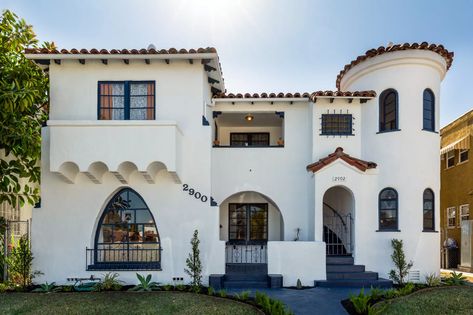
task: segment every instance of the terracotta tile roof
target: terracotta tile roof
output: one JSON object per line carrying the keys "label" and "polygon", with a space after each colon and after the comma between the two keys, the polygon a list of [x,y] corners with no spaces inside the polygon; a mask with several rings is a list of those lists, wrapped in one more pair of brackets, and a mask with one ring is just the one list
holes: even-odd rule
{"label": "terracotta tile roof", "polygon": [[232,93],[226,94],[228,93],[222,93],[216,94],[212,97],[219,99],[223,99],[227,98],[231,99],[256,98],[309,98],[310,94],[306,92],[304,93],[286,93],[281,92],[277,93],[252,93],[254,94],[248,93]]}
{"label": "terracotta tile roof", "polygon": [[217,53],[216,49],[212,47],[206,47],[208,48],[186,49],[179,49],[174,48],[166,49],[153,49],[155,48],[147,49],[113,49],[109,50],[105,49],[97,49],[93,48],[89,50],[87,49],[77,49],[73,48],[69,50],[65,49],[57,50],[59,49],[35,48],[26,48],[25,51],[26,54],[126,54],[130,54],[134,55],[139,54],[185,54],[208,53]]}
{"label": "terracotta tile roof", "polygon": [[343,152],[343,148],[338,147],[334,153],[330,154],[326,157],[323,158],[316,162],[311,164],[306,167],[307,171],[310,171],[314,173],[338,159],[341,159],[347,163],[351,165],[364,172],[368,169],[376,168],[377,164],[373,162],[366,161],[351,157],[351,156]]}
{"label": "terracotta tile roof", "polygon": [[223,93],[215,94],[213,97],[217,99],[240,99],[263,98],[309,98],[313,101],[318,97],[353,97],[368,98],[372,98],[376,96],[376,91],[357,91],[353,92],[347,91],[344,92],[340,91],[315,91],[317,92],[307,93],[308,92],[302,93],[297,92],[295,93],[285,93],[281,92],[277,93],[228,93]]}
{"label": "terracotta tile roof", "polygon": [[387,53],[396,51],[409,50],[429,50],[437,53],[442,56],[445,60],[447,64],[447,71],[451,66],[453,61],[454,53],[449,51],[445,49],[443,45],[430,44],[426,42],[409,44],[411,43],[398,44],[386,47],[381,46],[376,49],[370,49],[363,55],[358,56],[356,59],[347,64],[337,77],[336,81],[336,85],[337,89],[340,89],[340,84],[343,77],[349,70],[358,64],[370,58]]}

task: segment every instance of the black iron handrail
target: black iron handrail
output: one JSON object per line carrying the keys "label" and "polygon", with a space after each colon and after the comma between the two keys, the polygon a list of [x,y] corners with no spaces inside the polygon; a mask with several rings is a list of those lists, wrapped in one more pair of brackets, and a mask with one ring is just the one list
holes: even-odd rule
{"label": "black iron handrail", "polygon": [[346,223],[343,219],[343,217],[339,214],[337,210],[336,210],[328,204],[324,202],[323,201],[323,205],[327,206],[341,221],[343,225],[345,228],[345,229],[347,228]]}
{"label": "black iron handrail", "polygon": [[160,269],[161,255],[162,248],[101,248],[97,249],[91,248],[86,248],[86,264],[87,270],[112,269],[135,269],[140,270],[144,269],[149,270]]}

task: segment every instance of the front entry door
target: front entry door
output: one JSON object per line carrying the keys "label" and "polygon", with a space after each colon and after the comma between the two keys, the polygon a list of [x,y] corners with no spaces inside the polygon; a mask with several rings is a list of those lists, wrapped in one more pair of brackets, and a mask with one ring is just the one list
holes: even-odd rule
{"label": "front entry door", "polygon": [[229,244],[265,244],[268,239],[268,204],[262,203],[248,203],[244,204],[240,203],[231,203],[229,206]]}

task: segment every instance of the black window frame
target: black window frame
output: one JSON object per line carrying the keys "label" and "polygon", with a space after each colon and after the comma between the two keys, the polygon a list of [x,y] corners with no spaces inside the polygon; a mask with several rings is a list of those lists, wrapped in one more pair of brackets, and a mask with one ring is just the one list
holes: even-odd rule
{"label": "black window frame", "polygon": [[[108,202],[106,206],[102,212],[95,231],[94,245],[94,249],[88,249],[93,257],[93,264],[87,266],[87,270],[161,270],[162,248],[159,232],[154,215],[141,195],[130,187],[125,187],[115,192]],[[125,223],[104,223],[104,221],[110,211],[123,211],[130,212],[130,218],[134,218],[135,223],[126,223],[128,232],[133,231],[129,229],[129,225],[143,225],[143,236],[145,236],[145,225],[153,225],[156,231],[156,241],[138,241],[130,239],[130,235],[126,236],[127,242],[99,242],[102,226],[124,227]],[[138,250],[132,247],[130,250],[130,245],[137,245],[139,244],[156,244],[157,249],[151,249],[157,251],[158,260],[146,260],[146,261],[130,259],[130,252]],[[125,193],[129,197],[131,193],[140,200],[144,207],[116,208],[113,204],[117,202],[118,198]],[[109,255],[111,254],[116,255],[117,250],[121,254],[126,251],[128,260],[100,260],[100,251],[103,251],[105,256],[107,249],[103,246],[108,246]],[[152,222],[136,223],[136,211],[147,211],[151,217]],[[114,244],[122,245],[126,245],[126,249],[120,249],[112,248]],[[123,204],[129,204],[130,199]],[[150,249],[145,249],[145,251],[149,251]]]}
{"label": "black window frame", "polygon": [[[229,203],[228,208],[228,243],[234,245],[249,245],[253,244],[257,245],[262,244],[267,244],[269,237],[269,208],[268,203]],[[251,239],[252,228],[251,219],[251,206],[256,206],[261,208],[264,210],[265,214],[264,230],[266,234],[266,239]],[[232,223],[232,210],[237,209],[242,206],[245,210],[245,240],[233,238],[232,237],[231,227],[236,225]],[[233,205],[236,208],[232,209]]]}
{"label": "black window frame", "polygon": [[[429,188],[426,188],[423,193],[423,231],[429,231],[427,232],[435,231],[435,196],[433,190]],[[431,203],[431,209],[426,208],[426,202],[427,202],[430,201]],[[431,212],[431,218],[429,219],[427,215],[427,219],[426,217],[426,212]],[[426,226],[426,220],[428,220],[432,221],[430,222],[431,226]],[[426,193],[430,193],[430,198],[426,198]]]}
{"label": "black window frame", "polygon": [[[395,131],[399,131],[399,97],[398,93],[395,89],[392,88],[384,90],[380,95],[379,100],[379,133],[391,132]],[[386,113],[386,107],[390,104],[386,103],[388,98],[392,94],[394,94],[395,98],[394,110],[395,110],[394,116],[395,116],[394,120],[389,122],[391,124],[395,125],[388,128],[385,126],[387,125],[386,118],[392,111]]]}
{"label": "black window frame", "polygon": [[[423,91],[423,130],[435,132],[435,95],[431,89],[428,88]],[[431,98],[429,99],[425,98],[427,94]]]}
{"label": "black window frame", "polygon": [[[334,113],[332,114],[328,113],[326,114],[322,114],[321,119],[321,131],[320,135],[325,136],[353,136],[353,114],[338,114]],[[331,133],[328,129],[328,125],[336,126],[335,131]],[[337,117],[337,121],[334,120],[330,121],[326,120]],[[345,118],[349,118],[346,121]]]}
{"label": "black window frame", "polygon": [[[97,90],[97,99],[98,97],[97,106],[97,120],[115,120],[113,119],[101,119],[101,111],[103,108],[101,102],[102,98],[101,89],[102,84],[124,84],[124,96],[123,94],[124,102],[124,120],[130,120],[130,110],[134,108],[129,107],[131,102],[131,97],[144,96],[153,96],[153,107],[140,107],[140,109],[148,109],[152,108],[153,112],[152,119],[143,119],[146,120],[156,120],[156,80],[120,80],[118,81],[98,81]],[[153,95],[131,95],[131,88],[130,88],[132,84],[153,84]]]}
{"label": "black window frame", "polygon": [[[399,195],[396,189],[395,189],[391,187],[387,187],[383,189],[379,192],[378,199],[378,231],[397,232],[399,231]],[[395,211],[396,215],[395,220],[396,223],[394,227],[389,228],[389,227],[382,226],[381,219],[381,212],[383,212],[384,211]],[[394,209],[390,208],[382,208],[382,202],[385,201],[395,201],[395,207]],[[382,198],[383,193],[388,192],[386,191],[391,191],[395,193],[395,199],[390,199]]]}
{"label": "black window frame", "polygon": [[[268,132],[231,132],[230,135],[230,147],[269,147],[270,145],[270,133]],[[247,140],[248,145],[236,145],[233,143],[237,141],[232,138],[237,135],[247,135],[248,142]],[[267,140],[265,144],[261,144],[255,145],[252,144],[252,138],[257,135],[263,135],[267,136]]]}

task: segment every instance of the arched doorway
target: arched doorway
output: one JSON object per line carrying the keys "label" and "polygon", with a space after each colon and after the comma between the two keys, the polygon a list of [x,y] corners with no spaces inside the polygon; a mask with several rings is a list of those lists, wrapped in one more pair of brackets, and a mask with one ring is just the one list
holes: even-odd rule
{"label": "arched doorway", "polygon": [[252,191],[244,191],[232,195],[224,200],[220,205],[220,240],[226,241],[226,266],[227,271],[230,269],[237,270],[243,265],[251,265],[252,271],[259,264],[263,271],[267,269],[267,241],[280,241],[284,239],[284,227],[283,218],[279,209],[275,203],[268,197],[260,193]]}
{"label": "arched doorway", "polygon": [[323,240],[326,244],[326,253],[328,256],[347,255],[351,255],[353,250],[354,241],[353,236],[353,222],[355,206],[353,193],[348,188],[341,186],[335,186],[326,191],[323,198]]}

